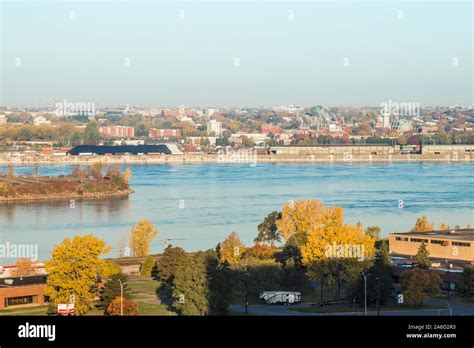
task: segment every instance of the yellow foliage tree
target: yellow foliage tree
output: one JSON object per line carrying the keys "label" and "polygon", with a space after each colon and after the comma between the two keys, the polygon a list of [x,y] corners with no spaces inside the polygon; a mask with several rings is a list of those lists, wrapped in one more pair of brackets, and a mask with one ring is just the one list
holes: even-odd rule
{"label": "yellow foliage tree", "polygon": [[123,176],[123,180],[126,185],[128,185],[130,181],[131,175],[132,177],[132,172],[130,168],[127,168],[124,173]]}
{"label": "yellow foliage tree", "polygon": [[434,229],[434,225],[428,221],[427,217],[424,214],[422,217],[417,219],[415,226],[411,229],[411,232],[416,232],[433,231]]}
{"label": "yellow foliage tree", "polygon": [[439,230],[448,230],[450,229],[449,225],[442,223],[439,228]]}
{"label": "yellow foliage tree", "polygon": [[[362,260],[372,258],[374,254],[374,248],[375,240],[369,235],[364,233],[360,226],[346,225],[330,225],[317,227],[308,233],[306,242],[301,248],[301,252],[303,264],[308,265],[315,261],[329,258],[330,256],[339,257],[357,258]],[[328,251],[331,255],[328,257]],[[341,251],[341,255],[337,254]]]}
{"label": "yellow foliage tree", "polygon": [[226,261],[230,264],[235,264],[240,261],[241,257],[245,250],[245,245],[241,241],[237,233],[233,231],[224,241],[219,244],[219,258],[222,262]]}
{"label": "yellow foliage tree", "polygon": [[48,274],[46,291],[45,289],[45,295],[49,297],[51,302],[55,305],[62,303],[70,303],[73,296],[74,297],[75,309],[75,314],[80,315],[84,314],[92,307],[92,303],[97,291],[98,278],[104,275],[105,270],[107,269],[106,262],[99,257],[104,254],[110,251],[110,247],[101,239],[95,237],[91,234],[83,236],[76,236],[72,239],[68,238],[64,239],[62,243],[54,247],[51,254],[51,259],[45,263],[45,269]]}
{"label": "yellow foliage tree", "polygon": [[138,222],[138,225],[132,228],[130,236],[130,242],[134,256],[145,256],[149,254],[149,246],[151,241],[157,236],[159,232],[152,224],[149,220],[142,220]]}
{"label": "yellow foliage tree", "polygon": [[287,240],[296,233],[307,233],[319,226],[332,225],[342,225],[343,221],[342,208],[338,207],[326,207],[320,202],[316,200],[302,200],[295,202],[290,202],[283,207],[282,212],[281,219],[277,220],[276,223],[282,237]]}

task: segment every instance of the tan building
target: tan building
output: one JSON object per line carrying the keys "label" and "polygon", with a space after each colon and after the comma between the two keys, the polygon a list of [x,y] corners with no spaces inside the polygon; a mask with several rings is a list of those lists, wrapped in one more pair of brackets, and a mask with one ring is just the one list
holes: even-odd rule
{"label": "tan building", "polygon": [[469,155],[474,152],[474,145],[423,145],[422,148],[422,154],[433,155],[452,155],[457,154],[457,156],[465,155]]}
{"label": "tan building", "polygon": [[390,253],[399,255],[410,256],[416,255],[418,249],[424,241],[430,254],[430,258],[437,259],[443,259],[464,261],[474,263],[474,229],[458,229],[456,230],[434,231],[423,232],[391,233],[389,236],[389,241]]}
{"label": "tan building", "polygon": [[271,153],[279,155],[388,155],[394,153],[394,149],[392,146],[384,144],[376,144],[372,145],[303,145],[281,146],[275,146],[271,147]]}

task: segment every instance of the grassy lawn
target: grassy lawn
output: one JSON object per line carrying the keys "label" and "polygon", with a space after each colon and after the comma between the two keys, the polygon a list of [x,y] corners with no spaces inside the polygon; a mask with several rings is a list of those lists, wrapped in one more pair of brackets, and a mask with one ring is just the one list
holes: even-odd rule
{"label": "grassy lawn", "polygon": [[176,315],[176,313],[168,311],[167,306],[163,304],[161,304],[157,294],[157,290],[160,286],[160,282],[152,279],[138,279],[136,280],[129,280],[130,293],[132,297],[132,300],[138,304],[138,309],[139,315]]}
{"label": "grassy lawn", "polygon": [[[156,292],[160,285],[158,281],[150,279],[139,279],[133,280],[129,280],[130,293],[132,296],[132,300],[137,303],[139,315],[177,315],[173,312],[168,312],[166,305],[160,303],[159,299]],[[32,306],[11,308],[0,310],[0,315],[9,316],[17,315],[34,316],[43,316],[47,315],[47,311],[48,305],[42,305],[38,306]],[[103,316],[103,310],[94,308],[85,314],[88,316]]]}
{"label": "grassy lawn", "polygon": [[47,315],[47,311],[48,305],[41,305],[37,306],[29,306],[25,307],[9,308],[1,310],[0,311],[0,316],[13,316],[17,315],[34,316],[43,316]]}
{"label": "grassy lawn", "polygon": [[[328,313],[351,312],[363,312],[364,308],[357,305],[353,307],[354,306],[338,305],[333,306],[319,307],[295,308],[289,310],[300,312],[315,313]],[[380,312],[387,311],[415,310],[440,309],[445,309],[445,307],[426,305],[421,306],[423,307],[414,307],[407,305],[393,305],[389,306],[380,306]],[[368,307],[368,311],[377,311],[377,307]]]}

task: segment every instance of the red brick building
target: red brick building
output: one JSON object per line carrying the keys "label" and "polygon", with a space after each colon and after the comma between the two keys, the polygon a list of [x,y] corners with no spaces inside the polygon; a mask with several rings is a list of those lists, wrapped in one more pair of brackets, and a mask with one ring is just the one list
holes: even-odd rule
{"label": "red brick building", "polygon": [[104,136],[107,137],[128,137],[126,138],[134,137],[134,127],[126,126],[103,126],[99,128],[99,132]]}
{"label": "red brick building", "polygon": [[181,130],[179,129],[162,129],[150,128],[149,132],[149,136],[153,138],[180,138],[181,136]]}
{"label": "red brick building", "polygon": [[45,303],[44,294],[46,286],[46,275],[35,275],[31,276],[15,277],[4,278],[0,278],[0,309],[15,306],[36,304],[40,305]]}

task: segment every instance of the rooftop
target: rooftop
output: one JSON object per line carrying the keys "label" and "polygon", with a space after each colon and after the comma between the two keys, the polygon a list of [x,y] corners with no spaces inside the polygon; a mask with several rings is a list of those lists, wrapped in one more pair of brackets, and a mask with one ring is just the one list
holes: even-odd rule
{"label": "rooftop", "polygon": [[435,231],[417,232],[390,233],[396,235],[401,235],[418,237],[435,238],[439,238],[453,240],[461,240],[474,241],[474,229],[453,229],[449,230],[439,230]]}

